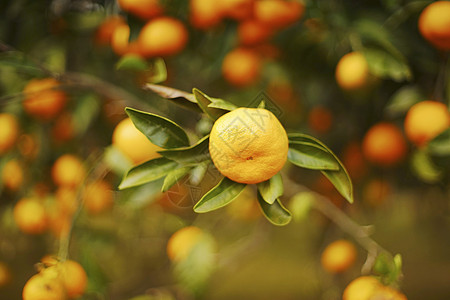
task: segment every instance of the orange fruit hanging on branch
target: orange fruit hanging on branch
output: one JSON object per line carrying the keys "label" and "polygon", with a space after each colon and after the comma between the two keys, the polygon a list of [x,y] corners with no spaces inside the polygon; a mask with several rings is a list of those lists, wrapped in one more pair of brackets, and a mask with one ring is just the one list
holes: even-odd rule
{"label": "orange fruit hanging on branch", "polygon": [[304,13],[305,8],[303,4],[299,2],[295,1],[273,0],[262,0],[260,1],[255,1],[254,6],[254,18],[258,21],[276,30],[281,29],[290,25],[301,19]]}
{"label": "orange fruit hanging on branch", "polygon": [[450,1],[437,1],[428,5],[421,13],[418,22],[418,27],[420,32],[425,39],[437,48],[443,50],[450,50]]}
{"label": "orange fruit hanging on branch", "polygon": [[43,203],[39,199],[31,198],[23,198],[17,202],[14,206],[13,214],[14,220],[20,230],[25,233],[30,234],[40,234],[46,231],[48,223],[46,210]]}
{"label": "orange fruit hanging on branch", "polygon": [[189,5],[189,19],[192,26],[199,29],[208,29],[213,27],[217,25],[222,21],[223,17],[223,12],[216,0],[190,0]]}
{"label": "orange fruit hanging on branch", "polygon": [[327,271],[331,273],[339,273],[343,272],[347,270],[355,263],[357,256],[357,252],[356,248],[352,242],[345,240],[338,240],[331,243],[326,247],[322,253],[321,258],[321,263],[323,268]]}
{"label": "orange fruit hanging on branch", "polygon": [[1,113],[0,116],[0,154],[4,153],[14,147],[18,138],[19,132],[19,126],[17,118],[13,115],[8,113]]}
{"label": "orange fruit hanging on branch", "polygon": [[369,66],[366,59],[362,53],[357,51],[348,53],[341,58],[338,63],[335,70],[335,77],[338,84],[343,90],[350,91],[361,90],[370,85],[371,79],[371,75],[369,72]]}
{"label": "orange fruit hanging on branch", "polygon": [[273,113],[265,109],[259,108],[239,108],[221,116],[213,125],[210,135],[209,149],[212,161],[220,173],[232,180],[241,183],[252,184],[261,182],[269,179],[280,171],[286,162],[288,151],[288,138],[285,129]]}
{"label": "orange fruit hanging on branch", "polygon": [[261,69],[261,58],[259,54],[255,51],[251,49],[243,48],[237,48],[228,53],[225,57],[222,63],[222,73],[225,79],[230,83],[235,86],[239,87],[243,87],[248,86],[255,83],[258,79],[260,75]]}
{"label": "orange fruit hanging on branch", "polygon": [[118,4],[120,5],[121,9],[125,11],[142,19],[149,19],[160,15],[163,13],[164,9],[162,5],[159,0],[118,0]]}
{"label": "orange fruit hanging on branch", "polygon": [[65,186],[71,188],[77,188],[84,180],[86,175],[86,171],[82,161],[78,156],[71,154],[64,154],[57,159],[54,163],[51,170],[51,175],[54,182],[58,187]]}
{"label": "orange fruit hanging on branch", "polygon": [[167,254],[170,260],[174,262],[179,262],[185,260],[189,255],[192,250],[201,238],[204,233],[203,230],[198,227],[194,226],[187,226],[175,232],[169,239],[167,245]]}

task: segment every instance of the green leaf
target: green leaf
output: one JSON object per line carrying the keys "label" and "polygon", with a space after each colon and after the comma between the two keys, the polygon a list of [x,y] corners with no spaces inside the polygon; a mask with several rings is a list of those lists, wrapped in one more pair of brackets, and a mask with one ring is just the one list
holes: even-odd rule
{"label": "green leaf", "polygon": [[147,82],[156,84],[157,83],[163,82],[168,79],[167,78],[167,69],[164,60],[161,58],[155,58],[152,62],[150,68],[150,73],[147,77]]}
{"label": "green leaf", "polygon": [[199,185],[200,183],[203,179],[207,171],[210,164],[210,162],[209,161],[205,161],[195,166],[192,169],[190,173],[189,181],[194,185]]}
{"label": "green leaf", "polygon": [[279,198],[283,193],[283,185],[282,178],[280,174],[281,173],[278,173],[268,180],[257,184],[258,190],[264,200],[265,201],[269,204],[273,204],[277,198]]}
{"label": "green leaf", "polygon": [[145,162],[130,169],[125,175],[120,184],[119,187],[120,190],[131,187],[140,185],[156,180],[165,176],[178,166],[178,163],[175,162],[163,157],[164,158],[158,158]]}
{"label": "green leaf", "polygon": [[402,273],[402,261],[400,253],[393,257],[389,254],[383,252],[378,255],[375,260],[373,268],[374,273],[380,275],[382,283],[386,285],[391,285],[397,283]]}
{"label": "green leaf", "polygon": [[330,181],[338,191],[348,202],[353,203],[353,187],[351,179],[347,171],[344,166],[335,154],[324,144],[315,138],[305,134],[299,133],[290,133],[288,135],[290,143],[293,142],[307,142],[311,143],[320,147],[326,151],[333,156],[336,162],[339,166],[339,170],[320,170]]}
{"label": "green leaf", "polygon": [[170,171],[164,179],[164,181],[163,185],[161,189],[161,192],[165,192],[169,190],[174,184],[188,173],[192,168],[193,167],[181,167]]}
{"label": "green leaf", "polygon": [[435,165],[432,160],[428,153],[424,150],[418,150],[412,154],[411,166],[414,173],[419,179],[425,182],[430,183],[436,183],[441,179],[443,174],[442,170]]}
{"label": "green leaf", "polygon": [[119,61],[116,64],[116,68],[117,70],[136,71],[144,71],[149,69],[149,66],[147,62],[141,57],[137,55],[132,54],[128,54],[121,57]]}
{"label": "green leaf", "polygon": [[289,209],[292,213],[293,219],[296,221],[300,221],[305,219],[308,215],[313,205],[315,198],[314,194],[310,192],[299,192],[292,197],[289,202]]}
{"label": "green leaf", "polygon": [[163,156],[184,165],[191,164],[197,164],[204,161],[209,159],[209,153],[208,149],[209,141],[209,136],[206,136],[201,139],[194,145],[187,147],[177,148],[160,151],[158,152]]}
{"label": "green leaf", "polygon": [[190,93],[169,87],[161,85],[151,84],[153,83],[148,83],[143,86],[143,89],[151,91],[166,99],[171,101],[178,105],[191,110],[198,112],[203,112],[198,105],[194,95]]}
{"label": "green leaf", "polygon": [[282,205],[280,200],[278,198],[273,204],[269,204],[266,202],[258,191],[257,196],[258,201],[262,211],[265,217],[273,224],[278,226],[282,226],[286,225],[291,221],[292,217],[289,211]]}
{"label": "green leaf", "polygon": [[121,176],[127,172],[133,165],[132,161],[117,148],[113,146],[108,146],[105,150],[103,154],[103,160],[110,169],[116,174],[120,176]]}
{"label": "green leaf", "polygon": [[174,122],[166,118],[146,112],[141,111],[127,107],[126,112],[129,116],[138,130],[139,130],[154,144],[166,149],[189,146],[189,140],[184,130]]}
{"label": "green leaf", "polygon": [[246,184],[238,183],[231,180],[226,177],[224,177],[219,183],[204,195],[194,207],[194,211],[198,213],[203,213],[211,211],[225,206],[234,200],[245,188]]}
{"label": "green leaf", "polygon": [[368,63],[370,72],[376,76],[380,78],[391,79],[397,82],[406,81],[410,81],[412,78],[412,73],[406,61],[400,59],[395,57],[389,53],[382,50],[376,49],[365,49],[363,52]]}
{"label": "green leaf", "polygon": [[404,114],[408,111],[410,107],[421,100],[425,99],[425,97],[418,87],[414,85],[409,85],[403,87],[396,91],[389,101],[385,108],[385,112],[393,116],[397,115]]}
{"label": "green leaf", "polygon": [[228,112],[228,110],[221,109],[217,108],[209,107],[210,104],[214,102],[214,98],[212,98],[208,96],[199,90],[195,88],[194,87],[193,92],[193,93],[197,101],[197,103],[204,113],[214,120],[218,119],[220,116]]}
{"label": "green leaf", "polygon": [[96,95],[92,94],[87,94],[78,99],[76,106],[73,113],[73,120],[75,132],[79,135],[83,135],[87,131],[89,127],[96,119],[99,113],[101,108],[99,99]]}
{"label": "green leaf", "polygon": [[289,142],[288,160],[295,165],[305,168],[309,169],[320,170],[339,170],[339,165],[335,159],[335,157],[319,145],[312,143],[308,142],[296,141]]}
{"label": "green leaf", "polygon": [[214,98],[210,98],[211,101],[213,101],[209,104],[208,105],[209,108],[215,108],[223,110],[231,111],[239,107],[229,102],[222,99]]}
{"label": "green leaf", "polygon": [[443,156],[449,156],[450,154],[450,128],[447,129],[434,138],[428,143],[428,150],[432,155]]}
{"label": "green leaf", "polygon": [[45,71],[34,62],[29,59],[26,55],[21,52],[15,51],[10,51],[6,52],[0,53],[0,67],[5,67],[7,66],[12,67],[16,70],[33,76],[41,76],[45,75]]}

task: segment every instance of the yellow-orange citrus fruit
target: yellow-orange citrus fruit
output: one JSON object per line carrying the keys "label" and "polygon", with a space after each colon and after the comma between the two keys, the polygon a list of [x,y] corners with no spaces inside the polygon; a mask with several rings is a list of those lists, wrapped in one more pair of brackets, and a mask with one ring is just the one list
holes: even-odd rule
{"label": "yellow-orange citrus fruit", "polygon": [[374,178],[367,183],[363,189],[363,200],[370,205],[375,207],[382,205],[390,194],[392,190],[390,183],[386,180],[381,178]]}
{"label": "yellow-orange citrus fruit", "polygon": [[202,229],[194,226],[189,226],[181,229],[175,232],[169,239],[167,245],[167,254],[170,260],[175,262],[179,262],[185,260],[189,255],[193,248],[198,242],[201,238],[204,233]]}
{"label": "yellow-orange citrus fruit", "polygon": [[40,274],[47,277],[59,279],[62,284],[67,296],[71,299],[79,297],[84,294],[87,286],[88,280],[87,275],[84,269],[78,262],[71,260],[66,260],[64,261],[58,262],[42,270]]}
{"label": "yellow-orange citrus fruit", "polygon": [[125,118],[116,126],[113,132],[112,139],[112,144],[131,160],[135,164],[137,164],[162,156],[156,152],[162,150],[162,148],[154,144],[142,133],[136,128],[130,118]]}
{"label": "yellow-orange citrus fruit", "polygon": [[230,83],[238,87],[242,87],[250,85],[256,82],[260,76],[261,68],[261,58],[257,52],[251,49],[241,48],[237,48],[228,53],[225,57],[222,63],[222,73],[225,79]]}
{"label": "yellow-orange citrus fruit", "polygon": [[343,293],[343,300],[371,300],[372,295],[374,294],[376,290],[382,286],[380,282],[375,278],[371,276],[360,276],[348,284]]}
{"label": "yellow-orange citrus fruit", "polygon": [[75,135],[74,121],[70,113],[66,112],[58,116],[55,121],[54,125],[53,125],[51,134],[55,142],[59,143],[66,142],[72,139]]}
{"label": "yellow-orange citrus fruit", "polygon": [[406,155],[407,149],[406,141],[400,129],[394,124],[386,122],[381,122],[372,126],[366,133],[363,140],[362,147],[363,153],[366,159],[371,162],[383,166],[391,166],[403,160]]}
{"label": "yellow-orange citrus fruit", "polygon": [[111,184],[104,180],[99,180],[88,184],[85,188],[83,197],[84,203],[84,207],[88,213],[95,214],[100,213],[112,207],[114,200],[114,196]]}
{"label": "yellow-orange citrus fruit", "polygon": [[189,20],[193,27],[200,29],[208,29],[217,25],[222,21],[223,17],[223,13],[218,4],[216,0],[190,0],[189,5],[190,11]]}
{"label": "yellow-orange citrus fruit", "polygon": [[124,55],[128,52],[130,41],[129,43],[130,35],[130,28],[128,24],[126,23],[121,23],[116,25],[113,32],[112,31],[111,40],[111,47],[114,52],[118,55]]}
{"label": "yellow-orange citrus fruit", "polygon": [[369,67],[367,61],[364,56],[361,52],[350,52],[343,56],[339,61],[336,67],[335,73],[335,77],[338,84],[342,89],[350,91],[363,89],[369,85],[370,79]]}
{"label": "yellow-orange citrus fruit", "polygon": [[232,180],[237,182],[251,184],[258,183],[269,179],[280,171],[286,162],[288,150],[288,138],[285,130],[282,125],[272,112],[265,109],[255,108],[238,108],[221,116],[213,125],[210,135],[209,149],[212,161],[220,173]]}
{"label": "yellow-orange citrus fruit", "polygon": [[58,186],[64,186],[74,188],[78,187],[83,181],[86,175],[86,172],[82,161],[79,157],[72,154],[64,154],[57,159],[54,163],[51,170],[51,175],[54,183]]}
{"label": "yellow-orange citrus fruit", "polygon": [[17,119],[14,115],[7,113],[0,113],[0,154],[4,153],[11,149],[15,144],[17,140],[19,132],[19,125]]}
{"label": "yellow-orange citrus fruit", "polygon": [[216,2],[217,4],[224,13],[226,17],[238,20],[243,20],[252,17],[253,13],[254,4],[255,0],[220,0]]}
{"label": "yellow-orange citrus fruit", "polygon": [[185,47],[188,41],[188,32],[183,23],[175,18],[167,17],[159,17],[149,21],[141,30],[138,37],[138,43],[141,54],[145,57],[164,56],[162,57],[174,55],[182,51]]}
{"label": "yellow-orange citrus fruit", "polygon": [[255,1],[254,6],[254,19],[272,28],[277,30],[290,25],[301,19],[304,13],[305,8],[303,4],[299,2],[295,1],[273,0],[263,0],[259,1]]}
{"label": "yellow-orange citrus fruit", "polygon": [[3,167],[1,171],[1,176],[4,187],[11,191],[16,191],[21,188],[22,185],[24,180],[23,166],[21,164],[17,159],[13,159],[9,161],[8,161]]}
{"label": "yellow-orange citrus fruit", "polygon": [[238,33],[239,43],[246,46],[250,46],[258,44],[263,43],[270,39],[274,33],[272,29],[264,24],[252,19],[248,19],[250,20],[245,20],[241,22],[238,26]]}
{"label": "yellow-orange citrus fruit", "polygon": [[159,0],[117,0],[122,10],[126,11],[140,18],[144,19],[148,19],[153,18],[162,14],[164,10],[162,5]]}
{"label": "yellow-orange citrus fruit", "polygon": [[444,50],[450,50],[450,1],[437,1],[430,4],[421,12],[418,23],[418,27],[422,36],[437,48]]}
{"label": "yellow-orange citrus fruit", "polygon": [[311,129],[316,132],[320,134],[322,134],[326,133],[331,129],[333,122],[333,115],[331,111],[331,110],[324,106],[315,106],[309,111],[308,116],[308,124]]}
{"label": "yellow-orange citrus fruit", "polygon": [[43,204],[40,200],[32,198],[23,198],[17,202],[14,206],[13,213],[14,220],[20,230],[25,233],[30,234],[39,234],[44,232],[47,228],[47,216],[45,208]]}
{"label": "yellow-orange citrus fruit", "polygon": [[11,282],[11,278],[12,278],[10,269],[5,263],[1,262],[0,263],[0,287],[2,287],[9,284]]}
{"label": "yellow-orange citrus fruit", "polygon": [[333,242],[326,247],[322,253],[321,258],[321,263],[323,268],[327,271],[331,273],[338,273],[343,272],[347,270],[355,263],[357,256],[357,252],[356,248],[353,243],[347,240],[338,240]]}
{"label": "yellow-orange citrus fruit", "polygon": [[46,121],[52,119],[58,115],[66,105],[67,99],[66,93],[58,88],[60,84],[55,78],[45,78],[43,79],[33,79],[28,82],[23,91],[25,98],[23,102],[24,110],[30,115],[38,119]]}
{"label": "yellow-orange citrus fruit", "polygon": [[119,15],[112,15],[104,20],[97,29],[95,33],[95,42],[100,45],[110,45],[113,33],[117,27],[123,24],[125,24],[125,21],[123,17]]}
{"label": "yellow-orange citrus fruit", "polygon": [[379,300],[377,299],[385,300],[383,299],[390,300],[407,300],[407,297],[402,293],[388,286],[381,286],[381,287],[377,289],[371,297],[370,300]]}
{"label": "yellow-orange citrus fruit", "polygon": [[64,290],[63,284],[58,280],[54,278],[40,274],[36,274],[29,279],[26,283],[23,289],[22,296],[22,300],[63,300],[67,299],[66,294]]}
{"label": "yellow-orange citrus fruit", "polygon": [[435,101],[420,101],[414,105],[408,110],[404,123],[404,127],[406,136],[411,142],[420,147],[425,145],[432,139],[448,128],[450,127],[450,113],[445,104]]}

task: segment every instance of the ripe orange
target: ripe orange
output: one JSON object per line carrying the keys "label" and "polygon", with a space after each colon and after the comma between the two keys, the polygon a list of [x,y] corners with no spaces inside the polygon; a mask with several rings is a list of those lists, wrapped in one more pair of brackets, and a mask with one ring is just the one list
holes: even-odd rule
{"label": "ripe orange", "polygon": [[64,290],[63,285],[60,281],[54,278],[40,274],[36,274],[29,279],[26,283],[23,289],[22,296],[22,300],[63,300],[67,298]]}
{"label": "ripe orange", "polygon": [[66,186],[71,188],[75,188],[79,186],[83,181],[86,175],[86,172],[82,161],[79,157],[72,154],[64,154],[57,159],[54,163],[51,170],[51,175],[54,183],[58,186]]}
{"label": "ripe orange", "polygon": [[104,20],[97,29],[95,33],[95,42],[100,45],[109,45],[111,42],[112,36],[114,32],[117,27],[123,24],[125,24],[125,21],[123,17],[119,15],[112,15]]}
{"label": "ripe orange", "polygon": [[420,32],[425,39],[437,48],[444,50],[450,50],[450,1],[437,1],[428,5],[421,13],[418,22],[418,27]]}
{"label": "ripe orange", "polygon": [[353,141],[348,144],[344,147],[342,154],[342,161],[349,174],[354,181],[359,180],[363,178],[368,172],[368,168],[367,163],[363,155],[362,150],[361,143],[358,141]]}
{"label": "ripe orange", "polygon": [[127,52],[129,48],[130,28],[128,24],[126,23],[121,23],[116,25],[113,32],[112,31],[111,40],[111,46],[113,51],[118,55],[125,55]]}
{"label": "ripe orange", "polygon": [[343,56],[339,61],[336,67],[335,73],[335,77],[338,84],[343,90],[352,91],[356,90],[360,90],[368,86],[370,81],[370,77],[369,68],[367,61],[362,53],[358,52],[350,52]]}
{"label": "ripe orange", "polygon": [[305,8],[303,4],[299,2],[295,1],[273,0],[263,0],[259,1],[255,1],[254,6],[254,19],[274,29],[278,30],[282,28],[290,25],[301,19],[304,13]]}
{"label": "ripe orange", "polygon": [[23,167],[20,162],[16,159],[11,159],[13,160],[8,161],[3,167],[1,171],[1,176],[2,182],[5,188],[11,191],[16,191],[20,189],[21,188],[24,181],[24,176]]}
{"label": "ripe orange", "polygon": [[46,78],[42,79],[31,79],[24,88],[23,91],[25,98],[23,102],[23,107],[28,114],[40,120],[46,121],[52,119],[58,115],[66,105],[67,100],[67,96],[65,92],[58,89],[60,84],[55,78]]}
{"label": "ripe orange", "polygon": [[255,0],[220,0],[216,2],[217,4],[226,16],[233,19],[239,20],[243,20],[252,17],[254,4]]}
{"label": "ripe orange", "polygon": [[71,114],[67,112],[60,114],[56,119],[51,132],[53,140],[58,143],[66,142],[72,139],[75,135],[75,133],[74,122]]}
{"label": "ripe orange", "polygon": [[189,20],[193,27],[200,29],[208,29],[217,25],[222,21],[223,17],[223,13],[218,4],[216,0],[190,0],[189,5],[190,11]]}
{"label": "ripe orange", "polygon": [[14,220],[20,230],[25,233],[30,234],[39,234],[44,232],[47,228],[47,214],[45,208],[43,204],[40,200],[33,198],[23,198],[17,202],[14,206],[13,213]]}
{"label": "ripe orange", "polygon": [[343,293],[343,300],[370,300],[375,291],[381,286],[382,286],[380,282],[375,278],[371,276],[362,276],[355,279],[347,285]]}
{"label": "ripe orange", "polygon": [[238,108],[221,116],[214,124],[210,134],[209,149],[212,161],[220,173],[234,181],[242,183],[251,184],[258,183],[269,179],[280,171],[286,162],[288,150],[288,140],[286,132],[282,125],[272,112],[265,109],[253,108]]}
{"label": "ripe orange", "polygon": [[59,262],[56,258],[56,262],[48,267],[42,270],[40,274],[49,278],[57,279],[61,282],[64,289],[68,297],[71,299],[79,297],[84,294],[87,286],[88,280],[87,275],[84,269],[78,262],[71,260],[67,260]]}
{"label": "ripe orange", "polygon": [[248,86],[256,82],[260,76],[261,66],[261,58],[258,53],[253,50],[244,48],[237,48],[228,53],[225,57],[222,63],[222,73],[225,79],[230,83],[235,86],[240,87]]}
{"label": "ripe orange", "polygon": [[415,104],[409,109],[405,118],[404,125],[405,133],[407,137],[411,142],[420,147],[424,146],[431,140],[445,130],[450,127],[450,113],[445,104],[435,101],[422,101]]}
{"label": "ripe orange", "polygon": [[84,203],[84,207],[88,213],[93,214],[101,213],[106,210],[111,208],[114,202],[114,195],[112,191],[112,187],[107,181],[103,180],[99,180],[88,184],[85,188],[83,197]]}
{"label": "ripe orange", "polygon": [[324,106],[315,106],[309,111],[308,116],[308,124],[311,129],[316,132],[320,134],[323,134],[328,132],[331,128],[333,124],[333,115],[331,111],[331,110]]}
{"label": "ripe orange", "polygon": [[0,288],[7,285],[11,282],[11,273],[10,269],[5,263],[1,262],[0,263]]}
{"label": "ripe orange", "polygon": [[14,115],[7,113],[0,113],[0,154],[4,153],[13,148],[17,140],[19,132],[19,125],[17,119]]}
{"label": "ripe orange", "polygon": [[323,268],[327,271],[331,273],[339,273],[343,272],[347,270],[355,263],[357,256],[357,252],[356,248],[352,242],[345,240],[337,240],[328,245],[322,253],[321,258],[321,263]]}
{"label": "ripe orange", "polygon": [[194,226],[189,226],[181,229],[174,233],[169,239],[167,245],[167,254],[170,260],[174,262],[179,262],[185,260],[189,255],[192,250],[201,238],[204,233],[202,229]]}
{"label": "ripe orange", "polygon": [[118,0],[119,5],[123,10],[132,14],[142,19],[148,19],[153,18],[162,14],[164,10],[162,5],[159,0]]}
{"label": "ripe orange", "polygon": [[405,158],[407,150],[407,145],[404,136],[398,127],[391,123],[385,122],[381,122],[372,126],[365,134],[362,145],[363,154],[367,160],[375,164],[388,167],[396,164]]}
{"label": "ripe orange", "polygon": [[162,150],[162,148],[154,144],[147,139],[146,136],[137,129],[130,118],[125,118],[116,126],[113,132],[112,139],[112,144],[131,160],[135,164],[137,164],[162,156],[156,152]]}
{"label": "ripe orange", "polygon": [[250,20],[245,20],[240,23],[237,30],[238,38],[241,45],[250,46],[263,43],[270,39],[273,35],[273,30],[269,27],[262,23],[255,20],[249,19]]}
{"label": "ripe orange", "polygon": [[137,39],[141,54],[145,57],[165,56],[163,57],[174,55],[182,51],[185,47],[188,41],[188,32],[183,23],[175,18],[167,17],[159,17],[149,21],[142,29]]}

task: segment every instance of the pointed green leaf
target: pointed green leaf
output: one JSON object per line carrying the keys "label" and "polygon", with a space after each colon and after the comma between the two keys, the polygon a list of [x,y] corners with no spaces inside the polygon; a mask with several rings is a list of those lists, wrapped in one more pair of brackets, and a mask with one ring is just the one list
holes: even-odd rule
{"label": "pointed green leaf", "polygon": [[157,158],[152,160],[145,162],[130,169],[124,177],[119,185],[119,189],[123,189],[144,184],[152,181],[156,180],[165,176],[175,168],[179,165],[177,163],[166,158]]}
{"label": "pointed green leaf", "polygon": [[299,133],[292,133],[288,135],[290,143],[296,142],[307,142],[318,146],[326,151],[333,156],[335,161],[339,166],[339,170],[321,170],[322,173],[328,178],[338,191],[345,199],[351,203],[353,203],[353,187],[351,179],[347,171],[341,162],[338,158],[327,146],[317,139],[311,136],[305,134]]}
{"label": "pointed green leaf", "polygon": [[425,96],[422,92],[417,86],[413,85],[407,85],[397,90],[394,94],[389,100],[388,104],[385,108],[385,112],[393,116],[405,114],[409,109],[413,105],[421,100],[425,99]]}
{"label": "pointed green leaf", "polygon": [[266,107],[265,102],[263,99],[259,104],[257,108],[265,109],[265,105]]}
{"label": "pointed green leaf", "polygon": [[209,159],[209,152],[208,148],[209,142],[209,136],[206,136],[201,139],[194,145],[187,147],[177,148],[160,151],[159,152],[162,156],[185,165],[188,164],[197,164],[206,160]]}
{"label": "pointed green leaf", "polygon": [[429,154],[425,149],[420,149],[413,153],[411,159],[411,164],[412,170],[417,177],[421,180],[428,183],[436,183],[442,178],[443,174],[443,170],[437,166],[435,164],[432,160]]}
{"label": "pointed green leaf", "polygon": [[225,206],[231,202],[242,192],[246,185],[247,184],[238,183],[231,180],[226,177],[224,177],[219,183],[204,195],[194,207],[194,211],[198,213],[202,213],[211,211]]}
{"label": "pointed green leaf", "polygon": [[137,55],[131,54],[130,55],[126,55],[122,56],[120,60],[116,63],[116,68],[117,70],[138,71],[143,71],[148,70],[149,66],[145,60],[141,57]]}
{"label": "pointed green leaf", "polygon": [[229,102],[222,99],[214,98],[210,98],[211,101],[213,101],[209,104],[208,105],[209,108],[215,108],[223,110],[231,111],[239,107]]}
{"label": "pointed green leaf", "polygon": [[143,86],[143,89],[151,91],[166,99],[171,101],[178,105],[191,110],[198,112],[202,112],[198,105],[194,95],[190,93],[180,90],[165,86],[149,83],[148,83]]}
{"label": "pointed green leaf", "polygon": [[282,226],[287,225],[291,221],[292,217],[289,211],[282,205],[280,200],[278,198],[273,204],[269,204],[266,202],[258,191],[257,196],[258,202],[265,217],[273,224],[278,226]]}
{"label": "pointed green leaf", "polygon": [[440,134],[431,140],[428,144],[428,150],[432,155],[443,156],[449,156],[450,154],[450,128],[447,129]]}
{"label": "pointed green leaf", "polygon": [[165,178],[164,179],[163,185],[161,189],[161,192],[165,192],[169,190],[174,184],[188,173],[192,168],[193,167],[180,167],[169,172]]}
{"label": "pointed green leaf", "polygon": [[407,80],[408,81],[412,79],[412,73],[410,68],[406,61],[389,53],[382,50],[376,49],[368,49],[366,48],[363,52],[368,64],[370,72],[376,76],[380,78],[388,78],[393,80],[399,82]]}
{"label": "pointed green leaf", "polygon": [[210,164],[210,161],[205,161],[201,163],[200,163],[193,167],[190,173],[189,181],[194,185],[199,185],[200,183],[203,179],[207,171]]}
{"label": "pointed green leaf", "polygon": [[282,178],[280,174],[281,173],[278,173],[268,180],[257,184],[258,191],[259,191],[263,199],[269,204],[273,204],[277,198],[279,198],[283,193],[283,185]]}
{"label": "pointed green leaf", "polygon": [[193,92],[199,106],[205,114],[209,116],[211,119],[215,120],[219,118],[222,115],[228,112],[228,110],[221,109],[217,108],[209,107],[210,104],[214,102],[214,99],[205,94],[199,90],[195,88],[194,87]]}
{"label": "pointed green leaf", "polygon": [[309,169],[322,170],[339,170],[339,165],[336,161],[333,155],[332,155],[322,147],[318,145],[308,142],[294,141],[289,143],[288,160],[295,165],[305,168]]}
{"label": "pointed green leaf", "polygon": [[157,83],[164,82],[167,78],[167,69],[164,60],[161,58],[156,58],[151,62],[150,71],[150,75],[149,73],[146,79],[148,83]]}
{"label": "pointed green leaf", "polygon": [[163,148],[168,149],[189,146],[189,140],[186,134],[182,128],[174,122],[166,118],[146,112],[141,111],[127,107],[126,112],[129,116],[138,130],[139,130],[153,143]]}

